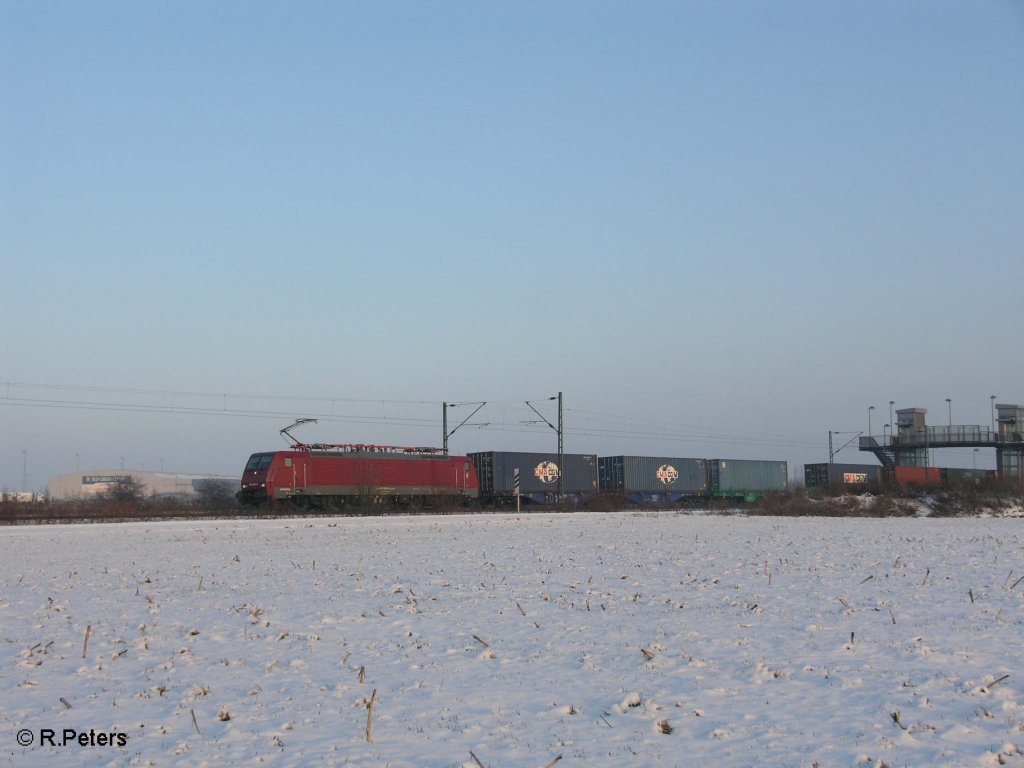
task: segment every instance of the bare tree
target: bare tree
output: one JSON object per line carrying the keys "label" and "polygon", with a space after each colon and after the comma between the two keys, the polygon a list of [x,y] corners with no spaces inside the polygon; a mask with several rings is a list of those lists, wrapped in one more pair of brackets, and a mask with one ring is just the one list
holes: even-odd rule
{"label": "bare tree", "polygon": [[208,478],[195,481],[194,488],[198,495],[198,501],[200,508],[208,510],[223,510],[231,508],[238,504],[234,494],[235,488],[235,482],[230,480]]}
{"label": "bare tree", "polygon": [[106,490],[97,496],[97,501],[113,504],[119,506],[132,506],[141,505],[145,497],[145,484],[130,476],[125,476],[109,483]]}

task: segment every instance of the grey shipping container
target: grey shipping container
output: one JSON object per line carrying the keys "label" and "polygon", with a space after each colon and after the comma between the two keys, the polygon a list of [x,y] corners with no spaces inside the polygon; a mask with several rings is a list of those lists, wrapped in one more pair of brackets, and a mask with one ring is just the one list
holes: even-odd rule
{"label": "grey shipping container", "polygon": [[856,487],[876,483],[879,478],[880,466],[870,464],[828,463],[805,464],[805,486],[809,489],[836,487]]}
{"label": "grey shipping container", "polygon": [[558,465],[558,453],[488,452],[468,453],[479,474],[481,495],[508,495],[514,493],[513,482],[514,470],[519,469],[521,495],[554,494],[558,492],[558,477],[562,477],[562,490],[563,494],[590,495],[598,492],[598,464],[596,454],[563,454],[561,466]]}
{"label": "grey shipping container", "polygon": [[606,493],[695,495],[707,493],[706,459],[698,458],[630,456],[613,456],[599,458],[600,489]]}
{"label": "grey shipping container", "polygon": [[788,467],[785,461],[742,460],[726,459],[711,459],[709,463],[709,479],[712,493],[718,495],[753,495],[786,490],[788,486]]}

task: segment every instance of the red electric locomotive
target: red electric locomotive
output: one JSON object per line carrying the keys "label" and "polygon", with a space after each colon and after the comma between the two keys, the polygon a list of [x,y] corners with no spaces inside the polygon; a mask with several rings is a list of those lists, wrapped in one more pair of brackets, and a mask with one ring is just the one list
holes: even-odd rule
{"label": "red electric locomotive", "polygon": [[348,445],[305,444],[297,443],[289,450],[253,454],[246,464],[238,497],[243,504],[256,505],[269,503],[276,507],[289,507],[328,511],[369,508],[420,508],[465,503],[479,496],[479,482],[475,466],[468,457],[447,455],[441,449],[352,444]]}

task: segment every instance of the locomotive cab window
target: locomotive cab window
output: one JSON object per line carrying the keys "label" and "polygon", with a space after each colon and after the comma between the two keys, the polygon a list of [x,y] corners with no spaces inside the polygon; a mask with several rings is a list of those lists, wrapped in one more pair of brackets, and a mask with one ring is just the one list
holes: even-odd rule
{"label": "locomotive cab window", "polygon": [[248,471],[255,471],[266,470],[270,465],[275,454],[256,454],[250,457],[245,468]]}

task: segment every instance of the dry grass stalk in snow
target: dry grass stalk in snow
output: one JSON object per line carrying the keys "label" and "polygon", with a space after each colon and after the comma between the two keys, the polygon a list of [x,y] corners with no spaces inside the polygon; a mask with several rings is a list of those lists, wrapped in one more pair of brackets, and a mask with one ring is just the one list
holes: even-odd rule
{"label": "dry grass stalk in snow", "polygon": [[87,654],[87,649],[89,637],[91,633],[91,624],[89,624],[85,632],[83,647],[82,658],[86,658]]}
{"label": "dry grass stalk in snow", "polygon": [[1005,674],[1000,677],[993,680],[993,682],[980,688],[980,691],[984,693],[990,692],[995,687],[1009,679],[1010,675],[1009,674]]}
{"label": "dry grass stalk in snow", "polygon": [[375,702],[376,694],[377,690],[375,688],[371,694],[371,698],[367,705],[368,711],[366,729],[366,740],[368,743],[372,743],[372,727],[373,709]]}

